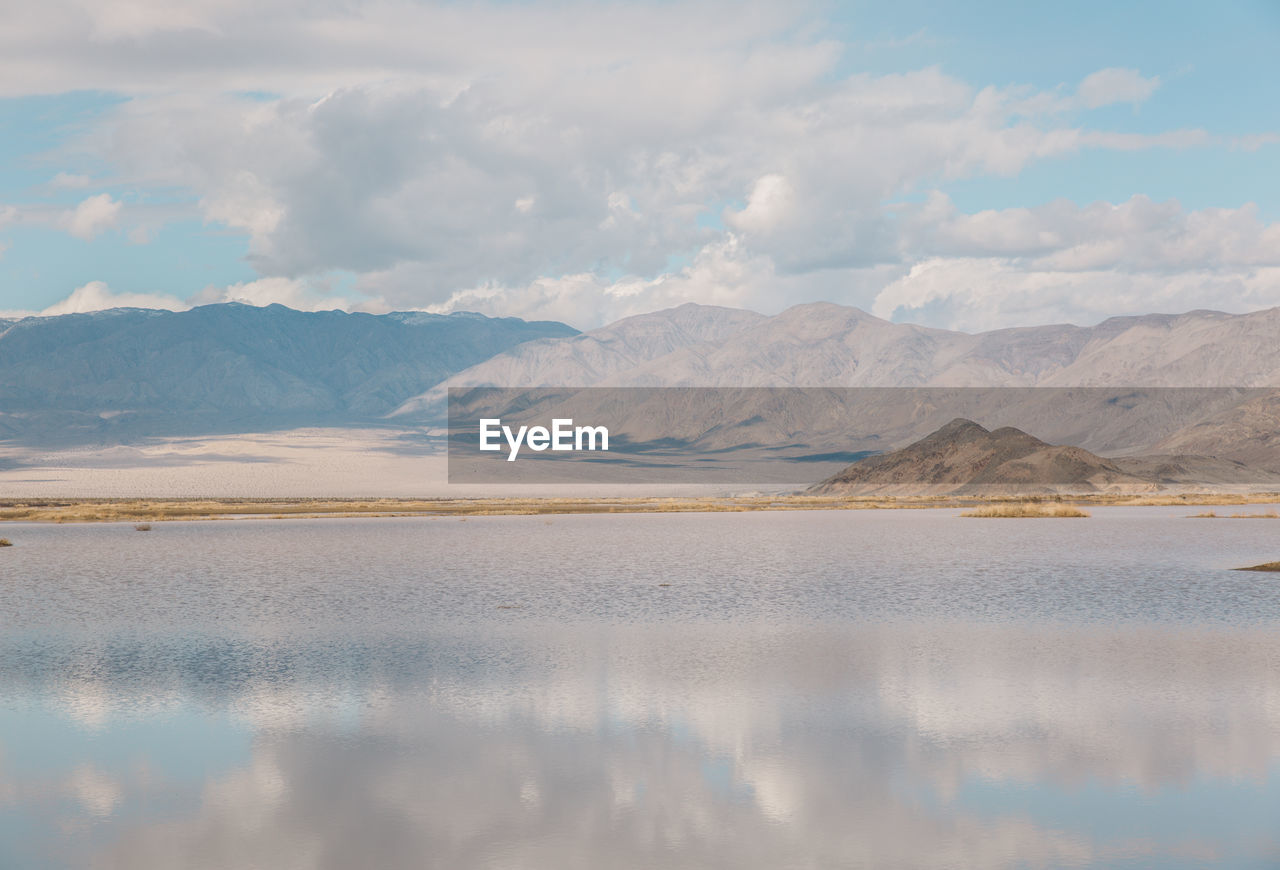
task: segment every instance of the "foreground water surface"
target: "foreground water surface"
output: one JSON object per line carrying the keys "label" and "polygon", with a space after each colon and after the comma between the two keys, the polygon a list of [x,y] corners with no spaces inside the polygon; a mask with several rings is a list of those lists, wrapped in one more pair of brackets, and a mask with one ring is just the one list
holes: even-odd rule
{"label": "foreground water surface", "polygon": [[6,525],[15,546],[0,553],[0,868],[343,868],[1280,867],[1280,576],[1228,570],[1280,558],[1280,520],[1187,520],[1188,508],[1101,508],[1084,520],[969,520],[951,511],[860,511],[662,515],[247,521],[157,524],[146,534],[125,525]]}

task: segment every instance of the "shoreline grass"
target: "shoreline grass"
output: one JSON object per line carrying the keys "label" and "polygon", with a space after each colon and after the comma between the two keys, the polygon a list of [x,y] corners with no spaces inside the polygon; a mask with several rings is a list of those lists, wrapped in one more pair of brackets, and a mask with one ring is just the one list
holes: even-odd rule
{"label": "shoreline grass", "polygon": [[1068,504],[1044,504],[1027,503],[1012,505],[990,505],[963,513],[959,516],[969,518],[1086,518],[1092,516],[1089,512]]}
{"label": "shoreline grass", "polygon": [[[230,519],[282,519],[377,517],[461,517],[578,514],[781,511],[801,510],[976,509],[1005,507],[1015,511],[1031,510],[1028,506],[1073,506],[1079,510],[1095,506],[1231,506],[1280,503],[1280,492],[1247,494],[1193,493],[1160,496],[1101,493],[1077,496],[1031,495],[850,496],[797,494],[702,497],[649,497],[435,498],[413,499],[389,498],[347,499],[303,498],[31,499],[0,499],[0,522],[126,522],[140,525],[162,521]],[[1240,516],[1270,517],[1269,513]]]}
{"label": "shoreline grass", "polygon": [[1190,518],[1219,518],[1242,519],[1280,519],[1280,512],[1271,509],[1271,511],[1260,513],[1235,513],[1228,515],[1224,515],[1211,511],[1191,515]]}
{"label": "shoreline grass", "polygon": [[1280,561],[1239,568],[1234,570],[1246,571],[1269,572],[1280,572]]}

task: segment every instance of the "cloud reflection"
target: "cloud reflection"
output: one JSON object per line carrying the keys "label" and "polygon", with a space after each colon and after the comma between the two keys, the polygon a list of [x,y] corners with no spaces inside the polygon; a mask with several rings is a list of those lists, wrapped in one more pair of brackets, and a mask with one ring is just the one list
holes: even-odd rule
{"label": "cloud reflection", "polygon": [[[148,801],[177,787],[170,771],[115,777],[94,762],[94,741],[55,737],[72,773],[0,762],[0,819],[14,809],[46,816],[47,831],[87,817],[99,820],[94,836],[73,837],[86,866],[113,868],[246,867],[836,867],[1073,866],[1131,858],[1224,857],[1248,847],[1255,862],[1280,850],[1273,831],[1259,828],[1244,847],[1211,821],[1185,829],[1100,836],[1094,815],[1111,812],[1126,795],[1178,794],[1206,805],[1277,799],[1280,755],[1280,638],[1264,630],[956,625],[725,626],[495,629],[486,640],[445,634],[374,642],[356,639],[274,644],[152,640],[91,647],[48,643],[0,650],[0,685],[14,702],[93,726],[81,732],[110,735],[122,722],[161,715],[175,703],[255,734],[248,759],[187,783],[180,813],[148,812]],[[976,798],[975,782],[1060,797],[1090,787],[1117,798],[1049,817]],[[41,787],[67,799],[35,800]]]}

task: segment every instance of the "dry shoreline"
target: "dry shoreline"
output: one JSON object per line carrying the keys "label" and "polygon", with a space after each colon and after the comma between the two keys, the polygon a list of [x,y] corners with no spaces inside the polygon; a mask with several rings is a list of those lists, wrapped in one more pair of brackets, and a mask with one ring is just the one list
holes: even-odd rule
{"label": "dry shoreline", "polygon": [[811,496],[807,495],[625,498],[556,498],[320,499],[224,498],[216,499],[0,499],[0,522],[128,522],[227,519],[267,519],[349,517],[473,516],[810,510],[950,509],[999,505],[1060,504],[1078,506],[1205,506],[1280,503],[1280,492],[1244,494],[1192,493],[1173,495],[1098,494],[1051,496],[909,496],[887,497]]}

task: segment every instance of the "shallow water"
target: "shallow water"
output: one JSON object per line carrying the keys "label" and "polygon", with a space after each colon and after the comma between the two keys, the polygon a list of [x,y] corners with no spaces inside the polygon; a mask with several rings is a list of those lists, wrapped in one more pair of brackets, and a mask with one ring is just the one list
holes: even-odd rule
{"label": "shallow water", "polygon": [[328,867],[1276,867],[1280,852],[1280,576],[1227,570],[1280,557],[1280,520],[1187,520],[1188,508],[1101,508],[1088,520],[973,520],[949,511],[916,511],[252,521],[156,524],[148,534],[126,525],[7,525],[14,546],[0,555],[0,868]]}

